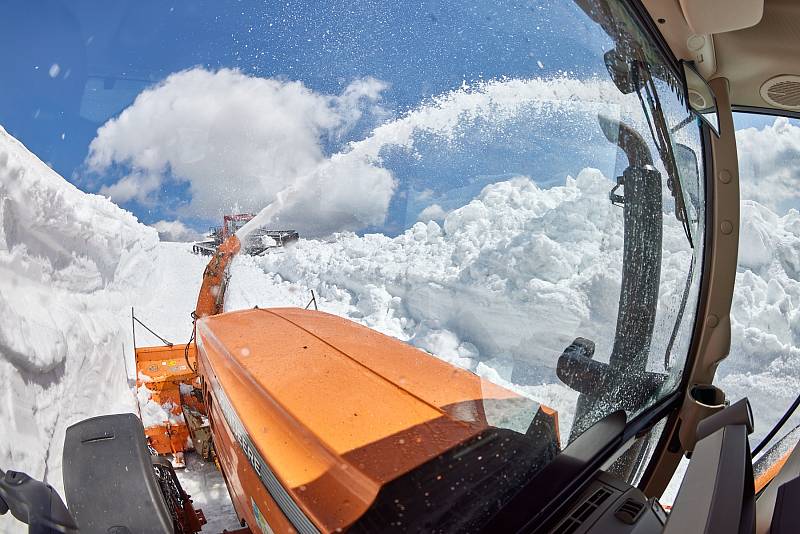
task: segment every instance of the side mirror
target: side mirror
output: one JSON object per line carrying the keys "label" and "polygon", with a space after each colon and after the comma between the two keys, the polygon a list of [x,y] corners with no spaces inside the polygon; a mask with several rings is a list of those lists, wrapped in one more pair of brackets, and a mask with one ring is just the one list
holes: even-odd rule
{"label": "side mirror", "polygon": [[612,80],[618,89],[624,94],[630,94],[642,87],[643,81],[637,63],[631,61],[616,50],[618,49],[612,49],[604,53],[604,62],[607,70]]}
{"label": "side mirror", "polygon": [[693,64],[682,60],[681,63],[683,68],[685,83],[685,96],[689,109],[693,111],[702,121],[706,123],[717,136],[719,136],[719,124],[716,101],[713,91],[704,78],[698,73]]}
{"label": "side mirror", "polygon": [[[659,388],[666,380],[667,374],[625,368],[616,369],[609,364],[593,359],[595,348],[594,341],[578,337],[567,347],[557,361],[556,374],[561,381],[570,388],[583,394],[593,401],[605,395],[617,395],[617,408],[632,410],[637,408]],[[624,388],[621,393],[619,388]]]}

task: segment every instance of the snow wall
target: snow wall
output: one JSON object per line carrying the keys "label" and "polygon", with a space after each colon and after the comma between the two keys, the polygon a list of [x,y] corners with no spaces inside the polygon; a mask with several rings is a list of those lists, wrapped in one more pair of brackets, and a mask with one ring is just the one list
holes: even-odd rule
{"label": "snow wall", "polygon": [[[156,231],[138,223],[134,216],[100,196],[83,193],[63,179],[0,127],[0,318],[0,467],[21,470],[62,490],[61,459],[65,430],[70,424],[94,415],[135,410],[132,397],[128,392],[123,354],[130,351],[129,307],[154,270],[153,257],[159,245]],[[12,528],[7,517],[0,518],[0,532]]]}

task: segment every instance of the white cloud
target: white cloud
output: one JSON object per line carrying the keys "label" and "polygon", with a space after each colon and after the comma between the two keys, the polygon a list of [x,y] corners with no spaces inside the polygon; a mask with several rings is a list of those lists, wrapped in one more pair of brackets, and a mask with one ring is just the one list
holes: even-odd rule
{"label": "white cloud", "polygon": [[751,128],[741,129],[736,132],[741,184],[741,195],[743,199],[754,200],[779,213],[786,211],[790,207],[800,208],[800,127],[791,124],[788,119],[779,116],[773,124],[762,129]]}
{"label": "white cloud", "polygon": [[153,193],[157,191],[161,184],[161,178],[158,174],[135,171],[109,186],[102,186],[99,193],[110,198],[114,202],[121,204],[132,200],[136,200],[144,205],[154,205],[154,199]]}
{"label": "white cloud", "polygon": [[177,214],[214,219],[237,206],[240,210],[257,212],[275,198],[276,193],[297,182],[309,185],[298,188],[292,203],[287,203],[278,220],[295,224],[305,233],[322,234],[340,230],[354,230],[383,222],[395,184],[390,172],[370,161],[343,161],[341,166],[325,155],[321,144],[327,138],[338,136],[355,124],[365,111],[381,113],[378,103],[386,84],[371,77],[354,81],[338,96],[318,94],[299,82],[252,77],[228,68],[214,72],[196,68],[172,74],[160,84],[141,93],[130,107],[101,127],[91,144],[87,164],[91,170],[100,174],[115,164],[130,168],[130,174],[99,191],[120,203],[135,200],[145,205],[158,203],[163,185],[169,180],[188,182],[192,201]]}
{"label": "white cloud", "polygon": [[201,237],[199,233],[191,229],[181,222],[176,220],[172,221],[161,220],[151,225],[158,232],[159,238],[163,241],[175,241],[186,242],[198,240]]}
{"label": "white cloud", "polygon": [[418,221],[424,222],[428,222],[432,220],[437,221],[441,221],[446,217],[447,213],[439,204],[431,204],[425,208],[419,213],[418,217]]}

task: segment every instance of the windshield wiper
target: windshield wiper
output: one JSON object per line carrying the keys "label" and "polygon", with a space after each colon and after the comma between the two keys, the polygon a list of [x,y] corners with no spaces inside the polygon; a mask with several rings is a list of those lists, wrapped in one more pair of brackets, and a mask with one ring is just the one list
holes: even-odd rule
{"label": "windshield wiper", "polygon": [[[649,130],[662,162],[667,170],[668,178],[667,184],[675,201],[675,209],[676,217],[681,223],[690,245],[694,249],[689,222],[688,213],[685,204],[681,183],[674,152],[670,138],[670,130],[667,124],[653,78],[647,62],[639,59],[634,59],[631,63],[631,71],[634,86],[648,124]],[[639,77],[642,70],[646,76]],[[641,94],[644,89],[645,95]]]}
{"label": "windshield wiper", "polygon": [[[694,248],[687,210],[685,205],[682,188],[670,138],[670,130],[666,122],[650,68],[641,45],[615,11],[605,0],[575,0],[576,4],[593,20],[598,23],[615,43],[616,47],[605,54],[604,59],[610,77],[619,90],[624,94],[636,92],[646,116],[651,135],[668,174],[668,186],[676,202],[676,218],[682,223],[689,245]],[[670,80],[664,81],[672,87],[679,85]],[[642,92],[643,87],[646,92],[646,99]]]}

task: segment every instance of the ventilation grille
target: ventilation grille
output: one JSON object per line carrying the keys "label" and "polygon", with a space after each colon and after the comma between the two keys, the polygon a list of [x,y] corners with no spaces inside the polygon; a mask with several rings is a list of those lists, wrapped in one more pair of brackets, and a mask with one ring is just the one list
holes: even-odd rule
{"label": "ventilation grille", "polygon": [[584,521],[590,517],[595,510],[612,495],[611,491],[604,488],[600,488],[591,496],[574,509],[568,518],[556,527],[550,534],[572,534],[579,528]]}
{"label": "ventilation grille", "polygon": [[693,108],[694,109],[704,110],[709,107],[709,103],[708,103],[703,95],[697,91],[689,88],[688,93],[689,101]]}
{"label": "ventilation grille", "polygon": [[630,498],[629,498],[615,511],[615,517],[624,523],[632,525],[638,520],[644,509],[646,503]]}
{"label": "ventilation grille", "polygon": [[761,96],[765,101],[773,106],[791,110],[800,110],[800,76],[792,75],[782,75],[773,78],[764,83],[761,87],[760,92]]}

